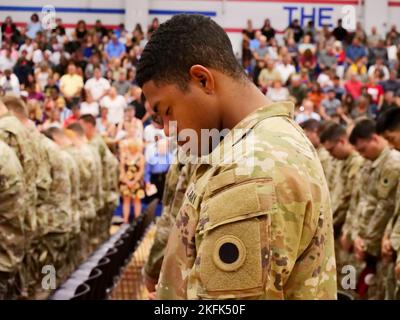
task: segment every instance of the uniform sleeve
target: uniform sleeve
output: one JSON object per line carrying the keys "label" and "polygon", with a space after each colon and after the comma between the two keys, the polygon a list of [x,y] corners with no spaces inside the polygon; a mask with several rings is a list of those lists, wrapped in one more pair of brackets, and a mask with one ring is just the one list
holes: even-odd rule
{"label": "uniform sleeve", "polygon": [[376,207],[369,210],[370,214],[366,224],[365,237],[366,251],[374,256],[379,256],[381,247],[381,242],[385,229],[395,210],[395,201],[396,191],[398,183],[400,170],[397,168],[392,168],[384,171],[380,177],[377,188],[377,200]]}

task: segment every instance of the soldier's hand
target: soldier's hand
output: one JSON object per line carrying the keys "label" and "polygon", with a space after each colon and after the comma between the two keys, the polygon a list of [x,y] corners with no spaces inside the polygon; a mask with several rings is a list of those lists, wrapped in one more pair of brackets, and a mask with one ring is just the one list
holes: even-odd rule
{"label": "soldier's hand", "polygon": [[144,275],[144,279],[146,287],[149,293],[149,296],[151,293],[155,293],[156,290],[157,280],[148,276],[145,272]]}
{"label": "soldier's hand", "polygon": [[365,246],[364,241],[362,238],[358,237],[354,240],[354,244],[355,254],[356,257],[359,261],[363,261],[365,257]]}
{"label": "soldier's hand", "polygon": [[340,239],[340,243],[342,247],[342,249],[348,252],[349,252],[352,246],[352,244],[351,240],[349,240],[348,236],[345,232],[345,234],[342,234]]}
{"label": "soldier's hand", "polygon": [[382,238],[382,243],[381,250],[383,259],[384,258],[390,258],[393,254],[393,250],[391,244],[390,239],[385,235],[383,239]]}
{"label": "soldier's hand", "polygon": [[399,280],[400,282],[400,263],[397,263],[397,264],[395,268],[395,272],[397,280]]}

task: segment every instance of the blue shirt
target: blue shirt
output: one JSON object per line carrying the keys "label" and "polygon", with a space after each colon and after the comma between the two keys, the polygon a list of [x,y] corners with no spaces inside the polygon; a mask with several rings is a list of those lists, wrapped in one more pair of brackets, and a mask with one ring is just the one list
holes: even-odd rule
{"label": "blue shirt", "polygon": [[346,52],[346,56],[353,61],[355,61],[361,57],[365,57],[366,55],[366,51],[364,47],[362,46],[355,46],[351,45],[347,48]]}
{"label": "blue shirt", "polygon": [[164,155],[161,155],[157,152],[156,152],[148,158],[148,162],[146,163],[144,175],[144,179],[145,183],[150,183],[150,178],[152,174],[158,174],[165,173],[167,172],[172,161],[172,155],[168,153]]}
{"label": "blue shirt", "polygon": [[125,51],[126,50],[125,45],[120,42],[117,42],[115,45],[114,43],[111,39],[110,41],[106,47],[106,51],[110,59],[111,58],[119,58]]}

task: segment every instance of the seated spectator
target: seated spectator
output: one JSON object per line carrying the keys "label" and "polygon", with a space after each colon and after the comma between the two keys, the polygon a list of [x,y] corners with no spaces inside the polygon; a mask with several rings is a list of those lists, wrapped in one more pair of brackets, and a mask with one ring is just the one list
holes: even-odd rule
{"label": "seated spectator", "polygon": [[31,15],[30,21],[27,25],[27,30],[26,34],[30,39],[34,39],[36,36],[36,34],[42,30],[42,25],[40,21],[39,20],[39,16],[35,13]]}
{"label": "seated spectator", "polygon": [[372,114],[375,116],[382,105],[383,101],[384,92],[382,87],[381,85],[377,83],[377,79],[373,76],[369,78],[369,81],[366,86],[366,90],[368,95],[370,95],[371,99],[371,104],[370,106]]}
{"label": "seated spectator", "polygon": [[128,92],[132,86],[132,85],[127,79],[126,70],[122,69],[121,69],[119,73],[118,80],[117,80],[113,82],[113,86],[116,88],[119,95],[125,96]]}
{"label": "seated spectator", "polygon": [[335,98],[335,91],[332,87],[327,91],[327,95],[326,98],[322,100],[321,105],[321,113],[322,117],[326,120],[330,120],[330,119],[333,115],[338,113],[339,106],[340,108],[341,106],[341,101]]}
{"label": "seated spectator", "polygon": [[332,70],[327,67],[324,69],[320,71],[322,72],[318,75],[317,80],[317,82],[321,87],[323,90],[327,88],[331,88],[333,85],[332,77],[333,78]]}
{"label": "seated spectator", "polygon": [[288,88],[289,90],[290,95],[294,97],[296,100],[296,104],[298,105],[306,98],[308,90],[306,86],[307,85],[302,84],[301,81],[300,76],[296,74],[291,77],[290,84]]}
{"label": "seated spectator", "polygon": [[314,105],[316,110],[319,110],[320,104],[324,97],[324,95],[320,86],[318,83],[313,83],[310,91],[307,95],[307,98],[312,101]]}
{"label": "seated spectator", "polygon": [[78,105],[73,105],[71,108],[71,115],[67,118],[64,120],[63,127],[65,128],[69,126],[69,125],[78,121],[80,116],[80,110]]}
{"label": "seated spectator", "polygon": [[358,100],[356,102],[355,107],[352,111],[350,115],[352,119],[356,120],[365,117],[372,117],[372,115],[369,111],[370,109],[369,105],[370,106],[369,98],[368,98],[364,96],[360,96]]}
{"label": "seated spectator", "polygon": [[87,80],[84,87],[86,91],[89,91],[93,99],[98,102],[104,97],[107,95],[108,91],[110,88],[110,84],[108,80],[102,77],[102,72],[100,67],[96,66],[95,68],[94,66],[94,77],[91,78]]}
{"label": "seated spectator", "polygon": [[397,78],[397,71],[395,70],[391,70],[389,74],[389,79],[380,83],[385,92],[391,91],[395,93],[393,94],[397,94],[398,91],[399,93],[400,87],[400,83],[398,79]]}
{"label": "seated spectator", "polygon": [[312,78],[314,76],[316,65],[317,67],[317,60],[315,54],[309,49],[307,49],[300,55],[299,60],[299,65],[301,69],[305,69],[308,70],[309,76]]}
{"label": "seated spectator", "polygon": [[67,73],[63,75],[60,79],[60,90],[64,97],[66,101],[68,107],[70,108],[78,103],[81,95],[81,91],[84,85],[82,76],[78,75],[76,67],[74,63],[70,63],[68,66]]}
{"label": "seated spectator", "polygon": [[389,60],[388,57],[388,52],[386,47],[385,42],[382,38],[380,41],[379,39],[377,46],[376,46],[369,48],[368,64],[372,65],[376,64],[378,59],[380,59],[382,63],[383,64],[387,65]]}
{"label": "seated spectator", "polygon": [[277,79],[273,81],[272,87],[269,87],[266,95],[270,100],[275,101],[283,101],[288,100],[289,96],[289,92],[288,89],[282,86],[282,81],[279,79]]}
{"label": "seated spectator", "polygon": [[318,56],[317,61],[320,69],[323,70],[327,67],[330,69],[336,67],[337,61],[337,57],[333,49],[334,48],[330,45],[325,48],[327,49],[323,49],[318,52]]}
{"label": "seated spectator", "polygon": [[364,57],[357,59],[355,62],[351,63],[348,69],[347,70],[347,79],[349,78],[351,74],[354,74],[358,76],[361,81],[366,81],[368,76],[367,74],[367,70],[365,58]]}
{"label": "seated spectator", "polygon": [[125,109],[124,114],[124,121],[119,124],[117,128],[116,140],[119,140],[125,138],[125,137],[137,139],[138,140],[143,141],[143,125],[142,121],[141,121],[135,117],[135,111],[134,107],[130,106],[129,106]]}
{"label": "seated spectator", "polygon": [[13,70],[14,67],[16,63],[16,59],[14,59],[11,55],[11,50],[10,48],[6,48],[4,54],[3,52],[0,56],[0,71],[3,72],[8,69],[9,70]]}
{"label": "seated spectator", "polygon": [[262,60],[266,59],[267,55],[268,55],[269,51],[267,43],[267,39],[265,36],[261,36],[260,39],[260,43],[258,47],[258,48],[255,49],[253,53],[255,61],[256,60]]}
{"label": "seated spectator", "polygon": [[272,85],[272,82],[278,79],[280,79],[280,75],[275,67],[275,63],[272,59],[268,59],[266,64],[266,68],[262,69],[259,76],[258,81],[261,88],[264,93],[268,87]]}
{"label": "seated spectator", "polygon": [[117,93],[117,91],[115,87],[111,87],[108,94],[100,101],[100,106],[108,109],[108,118],[109,122],[115,125],[117,125],[123,121],[124,115],[124,111],[127,106],[127,104],[125,98]]}
{"label": "seated spectator", "polygon": [[100,116],[101,117],[96,120],[96,128],[101,135],[106,138],[110,138],[114,139],[116,135],[116,126],[109,121],[108,118],[108,108],[104,107],[100,107]]}
{"label": "seated spectator", "polygon": [[335,96],[338,100],[342,101],[342,99],[345,93],[345,90],[341,83],[340,77],[338,76],[334,76],[333,79],[333,88],[335,91]]}
{"label": "seated spectator", "polygon": [[295,120],[296,122],[300,124],[310,119],[314,119],[318,121],[322,120],[321,119],[320,115],[314,111],[314,105],[312,101],[308,99],[304,99],[303,103],[299,110],[301,111],[296,115]]}
{"label": "seated spectator", "polygon": [[376,72],[380,72],[378,73],[382,74],[384,82],[390,78],[390,75],[388,67],[384,64],[384,60],[380,57],[377,57],[374,65],[371,65],[368,70],[368,77],[374,76]]}
{"label": "seated spectator", "polygon": [[360,58],[366,57],[366,51],[365,47],[361,44],[360,40],[356,37],[352,40],[352,44],[346,49],[346,60],[349,65],[350,65],[357,62]]}
{"label": "seated spectator", "polygon": [[20,95],[20,84],[18,79],[16,75],[9,69],[5,70],[3,75],[0,76],[0,86],[4,91],[6,95],[10,94],[18,96]]}
{"label": "seated spectator", "polygon": [[367,40],[368,47],[375,47],[377,46],[379,41],[383,39],[382,38],[381,36],[377,31],[376,25],[371,28],[371,33],[372,34],[368,35]]}
{"label": "seated spectator", "polygon": [[287,42],[291,37],[297,44],[303,36],[304,33],[302,27],[301,27],[298,19],[293,19],[292,21],[285,31],[284,38]]}
{"label": "seated spectator", "polygon": [[116,35],[112,35],[110,40],[107,45],[105,49],[105,52],[107,60],[110,60],[114,58],[122,59],[122,57],[126,54],[126,50],[125,45],[121,43],[118,39]]}
{"label": "seated spectator", "polygon": [[315,44],[311,43],[311,36],[306,34],[303,38],[302,42],[298,45],[298,50],[299,54],[303,55],[307,50],[312,51],[310,52],[314,55],[316,52],[316,48]]}
{"label": "seated spectator", "polygon": [[358,75],[353,73],[354,74],[350,74],[350,78],[349,80],[345,82],[344,86],[346,91],[347,92],[351,94],[355,100],[359,98],[361,96],[362,92],[363,85],[361,81],[359,80]]}
{"label": "seated spectator", "polygon": [[381,107],[378,111],[378,116],[382,113],[391,108],[398,107],[400,107],[399,106],[396,101],[393,91],[388,91],[384,93],[384,95],[383,102]]}
{"label": "seated spectator", "polygon": [[42,130],[46,130],[52,127],[62,128],[62,125],[60,117],[60,111],[58,108],[54,107],[50,113],[50,117],[45,120],[42,126]]}
{"label": "seated spectator", "polygon": [[261,29],[260,29],[264,37],[265,36],[267,40],[268,41],[275,37],[275,30],[271,25],[270,19],[265,19],[264,24]]}
{"label": "seated spectator", "polygon": [[95,118],[99,116],[99,104],[93,98],[90,92],[91,91],[86,91],[85,98],[85,100],[81,103],[80,108],[80,114],[82,115],[86,114],[90,114],[94,116]]}
{"label": "seated spectator", "polygon": [[11,17],[9,16],[8,15],[2,24],[1,27],[2,41],[7,42],[12,41],[16,41],[19,32],[15,23],[13,22]]}
{"label": "seated spectator", "polygon": [[276,66],[276,69],[280,76],[280,78],[283,84],[285,84],[287,83],[289,78],[291,75],[296,73],[296,71],[295,67],[292,63],[292,59],[290,55],[288,54],[284,56],[281,63]]}

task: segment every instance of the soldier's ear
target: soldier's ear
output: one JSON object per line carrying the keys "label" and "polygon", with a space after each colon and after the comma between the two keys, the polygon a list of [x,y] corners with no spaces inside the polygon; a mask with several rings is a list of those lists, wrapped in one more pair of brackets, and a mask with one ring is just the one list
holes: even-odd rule
{"label": "soldier's ear", "polygon": [[214,77],[210,70],[205,67],[201,65],[194,65],[190,68],[189,72],[193,84],[201,88],[205,93],[210,94],[214,91],[215,81]]}

